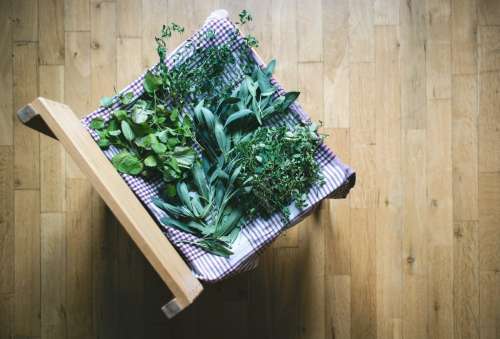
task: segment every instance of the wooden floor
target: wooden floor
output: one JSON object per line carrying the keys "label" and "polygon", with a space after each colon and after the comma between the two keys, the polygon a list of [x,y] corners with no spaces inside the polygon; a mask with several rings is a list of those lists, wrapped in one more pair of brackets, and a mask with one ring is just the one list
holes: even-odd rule
{"label": "wooden floor", "polygon": [[[500,0],[275,0],[269,1],[189,0],[129,0],[111,1],[67,0],[0,0],[0,338],[9,338],[308,338],[500,338]],[[315,215],[287,233],[265,252],[258,269],[208,288],[194,306],[170,322],[165,319],[158,308],[170,297],[166,288],[58,144],[18,124],[12,112],[39,95],[66,102],[81,116],[93,110],[102,95],[109,95],[139,75],[144,68],[156,62],[152,38],[162,24],[173,20],[193,32],[213,9],[224,7],[234,14],[247,7],[256,17],[249,29],[261,40],[261,55],[279,59],[278,78],[289,88],[303,91],[300,100],[314,119],[323,121],[330,146],[358,171],[358,184],[347,201],[326,201]]]}

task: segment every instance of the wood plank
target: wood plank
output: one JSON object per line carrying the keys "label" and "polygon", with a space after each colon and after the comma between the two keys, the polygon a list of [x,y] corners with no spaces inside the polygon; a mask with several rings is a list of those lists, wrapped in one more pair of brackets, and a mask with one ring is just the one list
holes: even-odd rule
{"label": "wood plank", "polygon": [[13,327],[14,319],[14,293],[10,294],[0,294],[0,324],[3,324],[0,328],[0,338],[7,339],[14,338],[14,325]]}
{"label": "wood plank", "polygon": [[283,87],[289,90],[297,88],[298,84],[298,67],[297,69],[298,53],[297,26],[289,24],[296,21],[297,15],[296,0],[289,1],[283,0],[272,1],[272,37],[273,45],[272,54],[278,61],[278,65],[275,73],[276,77],[280,82]]}
{"label": "wood plank", "polygon": [[[66,32],[65,45],[66,50],[65,55],[64,88],[64,102],[71,107],[78,117],[83,117],[91,111],[91,107],[90,103],[91,97],[91,80],[90,57],[90,32]],[[83,174],[70,157],[66,157],[66,173],[69,178],[84,178]]]}
{"label": "wood plank", "polygon": [[349,39],[350,59],[351,63],[364,62],[369,62],[374,61],[374,0],[349,0]]}
{"label": "wood plank", "polygon": [[479,72],[487,72],[500,71],[500,26],[479,26],[478,32],[479,50]]}
{"label": "wood plank", "polygon": [[376,253],[375,234],[374,209],[366,208],[351,208],[351,224],[356,226],[356,237],[351,237],[351,334],[352,338],[376,338],[377,334],[376,305]]}
{"label": "wood plank", "polygon": [[296,296],[297,290],[299,289],[297,276],[301,273],[301,267],[297,262],[299,259],[298,250],[294,248],[281,248],[274,250],[273,276],[272,295],[273,316],[272,329],[273,338],[285,339],[295,339],[299,337],[299,333],[298,302]]}
{"label": "wood plank", "polygon": [[324,75],[323,79],[324,95],[324,118],[326,127],[341,128],[348,128],[350,124],[350,69],[349,46],[349,3],[345,1],[324,0],[323,5],[323,43]]}
{"label": "wood plank", "polygon": [[[66,155],[62,146],[58,141],[44,135],[40,135],[40,164],[41,180],[40,186],[41,200],[41,212],[63,212],[65,204],[65,177],[66,173],[65,162]],[[64,95],[64,66],[56,65],[49,66],[43,65],[39,69],[39,86],[40,95],[57,101],[63,101]]]}
{"label": "wood plank", "polygon": [[15,260],[14,243],[14,176],[13,159],[14,155],[12,146],[0,146],[0,295],[5,294],[14,294],[14,264]]}
{"label": "wood plank", "polygon": [[454,312],[453,308],[454,304],[453,299],[453,247],[448,245],[438,245],[432,247],[430,255],[429,282],[429,325],[428,330],[430,338],[442,339],[449,338],[454,338]]}
{"label": "wood plank", "polygon": [[477,12],[476,6],[477,0],[453,0],[451,4],[452,56],[452,74],[475,74],[477,70]]}
{"label": "wood plank", "polygon": [[113,95],[116,82],[116,3],[104,1],[91,2],[91,47],[90,54],[91,80],[91,101],[89,109],[91,110],[99,105],[99,101],[102,96],[109,96]]}
{"label": "wood plank", "polygon": [[301,46],[298,50],[298,62],[319,62],[323,60],[322,49],[322,43],[323,39],[322,30],[322,0],[313,0],[311,1],[297,1],[297,31],[301,33],[298,36],[298,46]]}
{"label": "wood plank", "polygon": [[404,129],[421,129],[425,128],[426,120],[426,41],[427,33],[425,17],[425,1],[407,1],[400,9],[400,64],[405,66],[401,68],[401,101],[402,121]]}
{"label": "wood plank", "polygon": [[480,302],[480,330],[481,338],[490,339],[498,338],[500,334],[500,273],[497,271],[481,271],[480,276],[481,295]]}
{"label": "wood plank", "polygon": [[167,24],[167,7],[168,5],[167,0],[152,0],[148,1],[143,1],[142,6],[142,20],[148,24],[142,26],[142,67],[143,69],[151,67],[159,62],[159,58],[156,51],[155,36],[158,36],[163,24]]}
{"label": "wood plank", "polygon": [[399,50],[399,43],[396,28],[388,26],[381,26],[376,28],[375,94],[376,135],[377,155],[376,164],[378,185],[380,192],[378,205],[398,207],[402,206],[402,191],[400,174],[401,150],[401,120],[400,73],[398,56]]}
{"label": "wood plank", "polygon": [[496,25],[500,25],[500,2],[493,0],[482,0],[477,2],[478,8],[478,19],[480,25],[492,26]]}
{"label": "wood plank", "polygon": [[64,0],[39,0],[39,12],[38,16],[39,20],[39,64],[64,64],[65,57],[64,36]]}
{"label": "wood plank", "polygon": [[[40,170],[39,147],[39,133],[26,127],[16,119],[14,131],[14,147],[15,185],[16,189],[38,189],[40,186]],[[14,107],[16,111],[36,97],[38,93],[37,88],[37,45],[34,43],[16,43],[13,50],[14,54],[13,72],[14,80],[14,86],[13,90],[14,100]]]}
{"label": "wood plank", "polygon": [[[345,199],[332,199],[322,202],[322,208],[326,209],[324,219],[325,231],[325,256],[330,259],[325,261],[325,273],[332,284],[335,280],[333,275],[346,275],[350,276],[351,270],[351,243],[350,204],[350,196]],[[349,129],[336,129],[329,128],[322,129],[322,133],[328,134],[326,143],[345,163],[350,163],[350,146]],[[327,331],[331,328],[327,323]]]}
{"label": "wood plank", "polygon": [[274,283],[273,280],[274,249],[268,248],[259,258],[259,262],[257,268],[249,273],[249,321],[252,325],[249,329],[249,334],[251,338],[272,339],[273,317],[273,308],[272,299],[273,293],[272,288]]}
{"label": "wood plank", "polygon": [[[117,283],[115,272],[117,265],[117,233],[120,226],[97,192],[92,189],[91,198],[91,208],[92,268],[92,323],[94,335],[103,338],[112,338],[117,331],[117,318],[115,310],[116,305],[115,300]],[[158,305],[156,309],[158,312],[162,305]]]}
{"label": "wood plank", "polygon": [[500,143],[500,116],[498,113],[498,103],[499,105],[498,93],[500,90],[500,72],[490,72],[480,74],[479,79],[479,128],[478,132],[479,150],[479,172],[496,172],[500,171],[500,153],[497,148]]}
{"label": "wood plank", "polygon": [[455,338],[480,338],[479,323],[479,297],[480,293],[479,278],[479,252],[478,221],[455,222],[454,235],[453,271],[454,315],[454,334]]}
{"label": "wood plank", "polygon": [[429,261],[427,238],[428,232],[426,224],[427,219],[426,214],[427,210],[426,187],[420,183],[426,182],[426,149],[425,130],[407,130],[404,135],[405,155],[402,163],[405,186],[405,206],[403,224],[404,233],[403,242],[403,288],[405,292],[402,296],[403,308],[403,334],[405,338],[421,338],[427,336],[429,303],[428,285],[429,279],[428,275]]}
{"label": "wood plank", "polygon": [[129,38],[133,37],[138,38],[142,36],[142,0],[124,0],[117,2],[116,10],[117,16],[117,33],[120,38]]}
{"label": "wood plank", "polygon": [[374,0],[374,25],[399,25],[399,14],[400,0]]}
{"label": "wood plank", "polygon": [[13,82],[12,65],[13,61],[12,54],[12,40],[13,22],[12,18],[13,14],[11,1],[2,1],[0,4],[0,30],[2,33],[0,37],[0,48],[3,52],[0,56],[0,88],[3,88],[0,92],[0,145],[13,145]]}
{"label": "wood plank", "polygon": [[65,338],[67,333],[66,318],[66,286],[65,282],[66,256],[65,217],[64,213],[41,213],[41,256],[40,260],[41,272],[41,338]]}
{"label": "wood plank", "polygon": [[67,178],[66,183],[67,198],[66,219],[66,291],[78,291],[78,293],[69,293],[66,300],[67,320],[67,333],[68,337],[92,337],[92,271],[91,250],[92,246],[91,227],[91,194],[92,190],[89,182],[84,179]]}
{"label": "wood plank", "polygon": [[13,21],[12,33],[13,41],[18,42],[22,41],[25,42],[33,42],[38,41],[38,0],[18,0],[12,1],[13,17],[12,23]]}
{"label": "wood plank", "polygon": [[351,164],[356,170],[357,175],[356,186],[356,190],[353,190],[350,197],[350,208],[366,208],[378,206],[379,192],[377,188],[376,165],[376,145],[357,145],[351,139]]}
{"label": "wood plank", "polygon": [[375,89],[376,143],[376,168],[377,187],[379,194],[378,207],[376,211],[376,235],[377,295],[377,335],[382,338],[396,337],[402,321],[402,295],[403,291],[402,272],[403,268],[401,264],[403,228],[403,194],[401,166],[402,155],[401,134],[400,81],[399,44],[397,28],[388,26],[377,26],[375,30]]}
{"label": "wood plank", "polygon": [[323,103],[323,84],[321,81],[317,81],[318,77],[322,78],[323,72],[323,65],[319,62],[310,62],[306,63],[298,63],[298,89],[301,93],[299,100],[300,104],[309,115],[312,121],[317,123],[324,120]]}
{"label": "wood plank", "polygon": [[451,122],[451,104],[450,100],[428,100],[428,121],[426,133],[426,177],[427,205],[428,207],[426,223],[431,231],[428,237],[431,245],[442,245],[451,246],[452,242],[453,226],[453,204],[452,199],[453,195],[452,186],[452,164],[451,143],[452,139]]}
{"label": "wood plank", "polygon": [[455,221],[470,220],[478,220],[478,98],[477,77],[474,75],[453,75],[452,121],[452,148],[453,170],[453,209]]}
{"label": "wood plank", "polygon": [[320,220],[329,212],[325,209],[321,208],[315,210],[308,218],[304,220],[302,227],[299,228],[299,245],[297,263],[300,267],[301,277],[298,282],[297,296],[298,312],[299,338],[323,338],[325,334],[325,289],[324,285],[325,279],[325,257],[324,226]]}
{"label": "wood plank", "polygon": [[64,29],[66,32],[75,31],[88,31],[90,28],[90,5],[89,0],[64,0]]}
{"label": "wood plank", "polygon": [[369,63],[357,63],[351,65],[350,78],[350,135],[352,145],[374,145],[376,140],[376,131],[375,102],[375,64],[371,62]]}
{"label": "wood plank", "polygon": [[351,338],[351,277],[348,275],[331,275],[326,278],[325,289],[326,287],[326,331],[325,335],[338,339]]}
{"label": "wood plank", "polygon": [[119,38],[117,42],[117,87],[120,89],[126,87],[130,83],[135,80],[143,73],[143,69],[141,65],[141,38]]}
{"label": "wood plank", "polygon": [[500,204],[500,172],[495,173],[482,173],[479,178],[479,237],[480,259],[480,269],[485,270],[500,271],[500,229],[499,225],[500,217],[500,211],[498,207]]}
{"label": "wood plank", "polygon": [[[36,190],[16,190],[15,195],[15,296],[14,332],[15,336],[35,337],[39,337],[41,328],[40,315],[41,310],[40,277],[40,192]],[[29,205],[29,213],[26,212]]]}

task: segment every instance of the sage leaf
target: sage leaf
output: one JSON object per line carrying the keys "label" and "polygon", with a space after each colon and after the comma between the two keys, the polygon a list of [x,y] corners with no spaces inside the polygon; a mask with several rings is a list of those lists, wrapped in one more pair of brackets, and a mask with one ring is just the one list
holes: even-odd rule
{"label": "sage leaf", "polygon": [[133,140],[135,136],[130,125],[129,124],[126,120],[122,120],[121,123],[121,129],[124,136],[128,141],[132,141]]}
{"label": "sage leaf", "polygon": [[100,99],[100,105],[107,108],[111,106],[112,106],[113,102],[113,98],[112,97],[104,96]]}

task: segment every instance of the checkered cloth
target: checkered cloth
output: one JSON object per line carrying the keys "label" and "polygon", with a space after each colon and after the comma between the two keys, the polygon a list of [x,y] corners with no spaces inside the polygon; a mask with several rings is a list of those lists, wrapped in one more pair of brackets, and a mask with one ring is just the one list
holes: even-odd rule
{"label": "checkered cloth", "polygon": [[[305,209],[299,210],[292,205],[291,210],[290,223],[284,224],[279,214],[275,214],[268,219],[259,218],[246,222],[232,248],[234,254],[227,258],[207,253],[198,247],[184,242],[196,240],[195,236],[186,233],[172,227],[160,226],[165,234],[181,254],[189,265],[197,278],[206,281],[215,282],[236,273],[252,269],[257,265],[259,253],[286,229],[296,224],[311,212],[320,201],[328,197],[339,198],[345,197],[355,181],[355,175],[352,170],[341,162],[324,143],[317,150],[316,158],[319,163],[326,182],[321,186],[313,187],[308,194]],[[191,62],[194,68],[199,61],[193,53],[194,49],[199,47],[204,48],[212,44],[222,44],[228,42],[237,61],[226,70],[223,77],[224,81],[236,84],[243,79],[244,74],[240,66],[245,52],[244,40],[231,22],[225,18],[215,18],[208,20],[200,30],[182,44],[167,58],[166,62],[169,68],[180,62]],[[157,196],[162,185],[161,179],[147,181],[142,178],[121,174],[128,185],[157,221],[166,215],[164,211],[156,207],[152,202],[152,198]],[[292,126],[310,119],[298,104],[294,103],[291,107],[291,113],[285,116],[280,116],[278,120],[270,121],[269,125],[285,125]],[[114,111],[122,105],[118,102],[111,107],[107,108],[102,107],[82,119],[82,123],[96,141],[100,138],[89,126],[91,121],[98,116],[108,121]],[[133,92],[136,99],[143,94],[143,75],[123,89],[122,93]],[[115,148],[111,147],[103,152],[109,160],[120,151]],[[215,34],[215,39],[205,39],[206,35],[211,29]],[[283,88],[273,79],[274,83],[278,89],[278,93],[284,94]],[[257,55],[253,55],[255,62],[262,65],[261,60]]]}

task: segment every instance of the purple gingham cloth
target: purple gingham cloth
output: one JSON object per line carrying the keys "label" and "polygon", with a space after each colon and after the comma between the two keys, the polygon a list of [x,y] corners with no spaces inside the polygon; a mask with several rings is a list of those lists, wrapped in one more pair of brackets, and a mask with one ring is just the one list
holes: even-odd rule
{"label": "purple gingham cloth", "polygon": [[[325,144],[320,144],[316,155],[326,182],[320,186],[313,187],[307,196],[306,205],[303,210],[299,210],[292,205],[290,223],[284,224],[279,214],[275,214],[268,219],[259,218],[246,222],[232,248],[234,254],[226,258],[207,253],[198,247],[185,243],[186,240],[196,240],[194,236],[171,227],[161,226],[163,231],[172,243],[182,255],[197,278],[206,281],[215,282],[236,273],[253,269],[257,265],[258,254],[280,234],[286,229],[296,224],[302,219],[325,197],[344,198],[355,181],[355,174],[349,167],[343,164]],[[238,61],[244,51],[242,38],[232,23],[227,18],[216,18],[208,21],[201,29],[169,55],[166,62],[171,69],[176,63],[186,61],[193,53],[194,48],[204,48],[211,44],[222,44],[231,40],[231,48],[236,59],[235,64],[228,68],[224,75],[224,82],[237,84],[242,78],[243,74]],[[142,178],[121,174],[128,185],[155,218],[159,220],[167,214],[152,203],[152,198],[158,195],[159,190],[162,184],[161,179],[147,181]],[[294,103],[291,107],[291,113],[285,116],[280,116],[269,122],[270,125],[285,125],[292,126],[300,122],[308,121],[309,117],[298,104]],[[108,121],[113,111],[121,107],[118,101],[112,107],[106,108],[102,107],[82,119],[82,123],[96,141],[100,138],[89,126],[91,121],[96,117],[100,117]],[[144,73],[124,89],[120,93],[133,92],[136,98],[143,94],[143,83]],[[113,147],[103,152],[110,160],[119,150]],[[205,34],[210,30],[215,33],[215,38],[211,40],[204,39]],[[279,93],[284,93],[283,88],[273,79]],[[262,65],[262,62],[257,55],[253,55],[255,62]],[[195,66],[197,61],[190,58],[189,61]]]}

